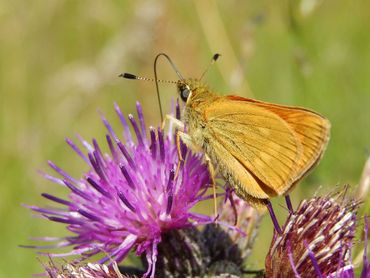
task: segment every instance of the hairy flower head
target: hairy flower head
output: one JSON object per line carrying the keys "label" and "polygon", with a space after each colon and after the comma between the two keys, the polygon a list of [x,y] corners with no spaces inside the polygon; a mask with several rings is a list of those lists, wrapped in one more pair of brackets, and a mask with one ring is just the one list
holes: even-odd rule
{"label": "hairy flower head", "polygon": [[353,240],[355,233],[357,202],[341,200],[339,197],[315,197],[308,200],[303,200],[296,211],[289,216],[283,228],[282,234],[275,233],[269,252],[266,258],[266,277],[351,277],[347,275],[353,272],[353,266],[351,262],[351,249]]}
{"label": "hairy flower head", "polygon": [[110,265],[98,264],[88,263],[84,265],[78,265],[71,263],[67,263],[61,266],[56,265],[54,262],[50,261],[48,265],[45,265],[45,269],[49,277],[54,278],[125,278],[130,276],[125,276],[121,274],[115,261]]}

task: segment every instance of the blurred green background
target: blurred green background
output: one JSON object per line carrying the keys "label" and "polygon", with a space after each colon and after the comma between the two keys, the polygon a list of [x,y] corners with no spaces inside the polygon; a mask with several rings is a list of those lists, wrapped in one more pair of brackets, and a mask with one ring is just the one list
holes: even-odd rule
{"label": "blurred green background", "polygon": [[[292,198],[295,205],[303,198],[311,196],[316,192],[330,192],[336,185],[351,184],[355,193],[368,152],[370,141],[370,1],[320,1],[312,0],[290,1],[58,1],[15,1],[0,2],[0,30],[1,34],[0,55],[0,159],[1,179],[0,202],[1,228],[0,244],[4,258],[0,262],[0,277],[29,277],[42,269],[33,251],[19,248],[18,244],[31,244],[29,237],[65,235],[65,227],[30,217],[31,213],[20,204],[50,204],[39,196],[43,192],[65,196],[65,191],[37,175],[37,169],[49,171],[45,163],[49,158],[78,178],[86,167],[64,142],[64,138],[80,134],[87,139],[94,137],[104,143],[105,130],[100,121],[97,110],[103,111],[116,129],[120,126],[113,110],[113,102],[117,101],[126,113],[135,113],[135,100],[141,101],[148,124],[157,125],[160,120],[154,83],[125,80],[117,77],[120,72],[126,71],[148,77],[153,77],[153,59],[158,52],[165,52],[170,55],[185,77],[199,77],[214,53],[219,52],[223,56],[207,74],[206,79],[212,88],[222,94],[234,93],[276,103],[302,106],[314,109],[329,118],[332,124],[332,136],[326,153],[317,169],[294,190]],[[261,228],[261,233],[257,241],[258,250],[248,262],[256,268],[263,268],[263,259],[272,235],[270,220],[266,217]],[[171,99],[177,96],[173,85],[160,85],[164,110],[169,111]],[[159,68],[160,79],[176,80],[176,75],[167,63],[161,62]],[[286,213],[279,205],[284,203],[282,198],[273,202],[282,220]],[[361,213],[369,212],[369,201],[365,201]]]}

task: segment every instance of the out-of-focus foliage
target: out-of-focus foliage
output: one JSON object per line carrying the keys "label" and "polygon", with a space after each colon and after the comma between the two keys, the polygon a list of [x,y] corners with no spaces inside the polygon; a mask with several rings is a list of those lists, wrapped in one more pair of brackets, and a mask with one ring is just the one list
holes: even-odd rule
{"label": "out-of-focus foliage", "polygon": [[[294,203],[313,194],[323,184],[322,192],[330,191],[337,184],[349,183],[355,186],[359,180],[370,142],[370,37],[368,32],[370,3],[366,1],[322,1],[318,0],[284,1],[27,1],[3,1],[0,5],[0,31],[1,35],[0,54],[0,161],[1,175],[0,216],[2,221],[0,242],[4,256],[0,263],[0,277],[27,277],[42,270],[32,251],[18,248],[18,244],[29,244],[28,237],[48,234],[52,236],[66,234],[60,227],[30,217],[29,211],[21,207],[21,203],[45,203],[38,194],[46,191],[50,193],[61,190],[37,176],[36,169],[46,169],[46,160],[50,159],[77,176],[85,169],[82,161],[68,149],[62,138],[79,133],[86,138],[95,137],[100,141],[104,140],[105,132],[96,111],[100,108],[111,121],[117,124],[112,103],[116,100],[127,113],[135,111],[135,100],[141,100],[147,119],[155,126],[160,120],[154,83],[125,80],[116,77],[120,72],[127,71],[149,77],[153,76],[152,64],[155,55],[161,51],[169,54],[185,76],[199,77],[213,54],[218,51],[223,56],[205,77],[213,89],[223,94],[234,92],[240,95],[278,103],[308,107],[317,110],[332,121],[332,134],[328,149],[321,163],[312,174],[295,189],[293,196]],[[270,219],[265,219],[256,242],[258,249],[249,261],[258,269],[262,267],[272,233]],[[160,85],[163,107],[168,110],[170,100],[177,96],[173,85]],[[174,80],[177,76],[163,60],[158,67],[160,78]],[[274,202],[275,207],[283,201],[279,199]],[[363,205],[369,209],[369,202]],[[280,216],[286,215],[283,209]]]}

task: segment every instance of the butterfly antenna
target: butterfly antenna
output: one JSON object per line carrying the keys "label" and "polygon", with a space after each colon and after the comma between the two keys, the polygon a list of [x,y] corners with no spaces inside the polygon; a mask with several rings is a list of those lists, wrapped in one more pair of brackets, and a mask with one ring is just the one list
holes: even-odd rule
{"label": "butterfly antenna", "polygon": [[176,84],[177,82],[178,81],[168,80],[155,80],[154,78],[150,78],[139,76],[129,73],[122,73],[118,76],[127,79],[138,80],[154,82],[156,81],[160,83],[167,83]]}
{"label": "butterfly antenna", "polygon": [[127,73],[122,73],[118,76],[126,79],[141,80],[146,81],[150,81],[154,82],[154,79],[153,78],[149,78],[133,75],[135,74]]}
{"label": "butterfly antenna", "polygon": [[158,99],[159,103],[160,112],[161,116],[161,120],[163,123],[163,114],[160,100],[158,87],[158,83],[169,83],[176,84],[177,82],[178,81],[166,80],[159,80],[156,78],[150,78],[139,76],[129,73],[122,73],[118,76],[127,79],[135,80],[139,80],[146,81],[155,82],[156,86]]}
{"label": "butterfly antenna", "polygon": [[[164,56],[168,61],[176,73],[180,80],[184,80],[183,76],[181,74],[171,59],[167,54],[163,53],[159,53],[155,58],[154,63],[154,72],[155,80],[157,95],[160,111],[161,118],[161,122],[163,122],[163,113],[161,103],[159,90],[157,68],[157,64],[159,57]],[[176,83],[178,82],[173,82]]]}
{"label": "butterfly antenna", "polygon": [[158,79],[157,69],[157,65],[158,59],[160,56],[164,56],[169,62],[172,67],[181,81],[185,79],[183,77],[175,65],[167,54],[163,53],[159,53],[155,58],[154,65],[154,74],[155,78],[148,78],[139,76],[129,73],[122,73],[118,76],[126,79],[139,80],[150,81],[155,82],[156,86],[157,96],[160,110],[161,120],[163,123],[163,114],[160,97],[159,88],[158,83],[170,83],[175,84],[179,81],[175,81],[163,80]]}
{"label": "butterfly antenna", "polygon": [[206,73],[207,73],[209,69],[218,59],[221,55],[222,54],[217,53],[215,54],[214,54],[210,62],[205,70],[202,74],[200,78],[199,77],[199,81],[202,80],[202,79]]}

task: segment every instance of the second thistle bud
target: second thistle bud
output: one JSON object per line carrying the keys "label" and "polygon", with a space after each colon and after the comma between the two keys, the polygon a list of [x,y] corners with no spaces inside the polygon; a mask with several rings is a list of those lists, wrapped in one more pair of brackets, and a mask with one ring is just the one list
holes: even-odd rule
{"label": "second thistle bud", "polygon": [[353,202],[343,201],[338,197],[315,197],[311,199],[302,201],[295,213],[291,214],[284,225],[282,234],[275,233],[265,263],[267,277],[318,277],[334,275],[336,277],[343,277],[340,275],[353,271],[353,267],[350,260],[350,252],[355,231],[357,203]]}

